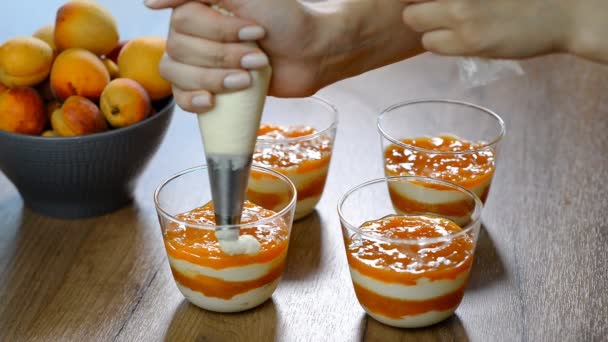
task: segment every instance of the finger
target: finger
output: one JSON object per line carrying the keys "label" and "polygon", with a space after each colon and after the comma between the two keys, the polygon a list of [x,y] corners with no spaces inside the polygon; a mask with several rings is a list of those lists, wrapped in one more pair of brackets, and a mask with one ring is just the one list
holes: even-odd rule
{"label": "finger", "polygon": [[402,15],[404,22],[417,32],[426,32],[445,28],[449,27],[450,22],[450,16],[444,4],[434,1],[432,2],[427,2],[410,5],[405,8]]}
{"label": "finger", "polygon": [[180,87],[173,86],[172,88],[174,96],[175,101],[178,105],[182,109],[187,112],[196,113],[200,113],[205,112],[209,110],[213,107],[214,103],[214,96],[210,92],[206,91],[189,91],[178,88]]}
{"label": "finger", "polygon": [[188,36],[171,31],[167,40],[166,53],[174,60],[181,63],[196,66],[215,68],[258,69],[267,66],[269,62],[268,58],[260,49],[255,46],[242,43],[220,43],[204,39]]}
{"label": "finger", "polygon": [[173,60],[166,54],[161,60],[159,67],[160,74],[165,79],[181,89],[189,91],[200,90],[204,90],[216,93],[220,93],[235,90],[245,89],[251,85],[251,77],[249,73],[245,71],[230,69],[204,68],[180,63]]}
{"label": "finger", "polygon": [[252,41],[262,39],[265,35],[265,30],[260,26],[251,21],[233,16],[227,16],[220,13],[206,5],[201,3],[192,1],[178,7],[172,12],[171,21],[171,26],[173,30],[184,34],[221,42]]}
{"label": "finger", "polygon": [[[163,9],[177,7],[191,0],[144,0],[144,4],[151,9]],[[219,0],[196,0],[202,3],[211,4],[215,4],[219,2]]]}
{"label": "finger", "polygon": [[425,49],[431,52],[443,55],[455,56],[458,55],[467,55],[471,52],[465,50],[465,48],[459,36],[453,31],[445,29],[425,33],[422,37],[422,43]]}

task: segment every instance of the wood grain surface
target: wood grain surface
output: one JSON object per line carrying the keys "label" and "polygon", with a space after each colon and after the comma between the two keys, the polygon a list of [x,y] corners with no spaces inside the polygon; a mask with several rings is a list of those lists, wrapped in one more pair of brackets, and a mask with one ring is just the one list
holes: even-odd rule
{"label": "wood grain surface", "polygon": [[[608,341],[608,95],[608,68],[568,57],[554,56],[523,62],[525,76],[509,76],[482,88],[466,89],[458,79],[456,60],[425,55],[333,85],[320,93],[338,107],[341,119],[328,181],[323,197],[314,214],[294,224],[286,273],[273,298],[258,308],[239,314],[214,314],[189,305],[176,288],[167,262],[151,194],[161,180],[182,169],[203,163],[202,148],[194,116],[177,111],[163,145],[139,181],[133,204],[112,214],[87,220],[67,221],[42,217],[26,208],[16,189],[0,173],[0,341],[473,341]],[[351,186],[382,175],[379,140],[374,121],[382,108],[399,101],[424,97],[450,98],[471,101],[497,111],[506,122],[507,131],[490,197],[483,213],[483,225],[470,282],[463,301],[453,318],[429,328],[410,330],[389,328],[366,316],[356,300],[348,272],[336,208],[338,198]],[[167,14],[146,14],[140,4],[127,4],[117,1],[107,1],[130,37],[145,34],[150,30],[164,35]],[[51,1],[38,4],[49,11],[17,24],[8,11],[0,10],[0,38],[4,39],[20,30],[30,32],[39,26],[37,21],[49,17],[60,1]],[[128,20],[128,10],[142,11],[135,24]],[[19,4],[1,5],[15,11],[22,10]]]}

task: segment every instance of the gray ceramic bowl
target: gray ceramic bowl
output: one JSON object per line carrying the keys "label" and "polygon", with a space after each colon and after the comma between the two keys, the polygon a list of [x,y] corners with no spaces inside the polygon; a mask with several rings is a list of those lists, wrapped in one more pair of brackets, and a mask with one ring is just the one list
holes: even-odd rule
{"label": "gray ceramic bowl", "polygon": [[132,191],[136,180],[158,148],[166,132],[176,104],[172,98],[157,107],[157,113],[143,121],[128,127],[85,136],[50,138],[17,134],[0,131],[0,169],[14,184],[23,198],[25,205],[34,211],[44,215],[61,218],[81,218],[102,215],[116,210],[128,204],[132,199]]}

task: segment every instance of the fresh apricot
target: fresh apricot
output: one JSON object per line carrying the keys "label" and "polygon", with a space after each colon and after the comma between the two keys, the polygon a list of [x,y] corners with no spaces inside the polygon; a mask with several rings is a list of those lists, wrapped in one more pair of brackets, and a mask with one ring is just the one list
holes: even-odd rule
{"label": "fresh apricot", "polygon": [[110,82],[103,92],[100,99],[100,107],[107,121],[114,127],[124,127],[141,121],[149,115],[151,106],[150,99],[145,89],[134,80],[126,78],[119,78]]}
{"label": "fresh apricot", "polygon": [[96,102],[101,94],[101,93],[110,80],[110,76],[106,68],[99,57],[86,50],[77,48],[73,48],[61,52],[57,57],[53,65],[50,76],[51,87],[57,99],[62,101],[73,95],[77,95],[86,97]]}
{"label": "fresh apricot", "polygon": [[38,38],[18,36],[10,39],[0,46],[0,82],[9,87],[29,86],[33,86],[43,81],[49,74],[53,61],[53,50],[48,44]]}
{"label": "fresh apricot", "polygon": [[108,129],[107,124],[100,110],[93,102],[86,98],[81,96],[71,96],[64,102],[62,106],[56,109],[51,116],[51,122],[53,130],[61,136],[76,136],[90,134],[104,131]]}
{"label": "fresh apricot", "polygon": [[53,50],[55,53],[57,50],[57,48],[55,44],[54,37],[54,25],[46,25],[39,28],[39,29],[34,32],[33,37],[40,39],[49,45]]}
{"label": "fresh apricot", "polygon": [[118,28],[115,20],[111,13],[103,7],[97,3],[92,1],[69,1],[58,9],[55,22],[54,39],[58,49],[62,50],[70,48],[80,48],[88,50],[100,56],[110,52],[117,46],[119,39]]}
{"label": "fresh apricot", "polygon": [[119,77],[119,70],[118,66],[115,62],[110,59],[106,58],[105,57],[102,61],[107,70],[109,74],[111,79],[114,79]]}
{"label": "fresh apricot", "polygon": [[0,130],[24,134],[39,135],[43,130],[47,121],[47,117],[44,111],[44,104],[39,94],[33,88],[27,87],[17,87],[6,90],[0,94]]}
{"label": "fresh apricot", "polygon": [[41,136],[46,137],[57,137],[59,136],[55,131],[51,130],[45,130],[41,135]]}
{"label": "fresh apricot", "polygon": [[171,84],[161,77],[158,67],[166,46],[165,39],[158,37],[140,37],[132,40],[125,44],[120,53],[118,58],[118,62],[120,77],[133,79],[144,87],[153,101],[162,99],[172,94]]}

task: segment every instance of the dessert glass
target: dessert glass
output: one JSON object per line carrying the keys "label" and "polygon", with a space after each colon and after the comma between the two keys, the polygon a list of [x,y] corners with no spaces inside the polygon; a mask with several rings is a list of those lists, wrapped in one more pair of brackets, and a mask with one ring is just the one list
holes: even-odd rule
{"label": "dessert glass", "polygon": [[[499,145],[505,133],[504,121],[493,111],[480,106],[464,102],[448,100],[417,100],[395,104],[386,109],[379,115],[377,124],[381,137],[383,163],[386,176],[396,176],[407,175],[431,177],[451,182],[471,190],[485,203],[495,171],[499,150]],[[450,205],[459,200],[437,191],[433,197],[436,203]]]}
{"label": "dessert glass", "polygon": [[[185,298],[195,305],[207,310],[219,312],[236,312],[249,309],[261,304],[271,297],[279,282],[285,265],[296,200],[296,190],[292,182],[283,175],[271,170],[253,166],[252,173],[276,182],[275,195],[285,200],[280,205],[269,209],[266,204],[249,196],[242,217],[242,224],[235,226],[215,226],[212,207],[208,207],[212,199],[206,165],[185,170],[174,175],[160,185],[155,191],[154,199],[169,263],[176,285]],[[250,250],[251,245],[245,243],[236,246],[237,250],[229,249],[219,241],[216,235],[216,228],[221,232],[239,230],[239,242],[246,235],[257,249]]]}
{"label": "dessert glass", "polygon": [[[266,102],[261,122],[262,124],[256,144],[253,161],[253,165],[269,168],[285,175],[295,184],[298,193],[295,215],[296,220],[304,217],[313,212],[323,193],[329,169],[338,121],[338,112],[332,104],[318,97],[291,99],[282,99],[269,97]],[[254,176],[250,181],[250,188],[260,193],[273,193],[274,189],[272,182],[259,179]]]}
{"label": "dessert glass", "polygon": [[[411,328],[431,325],[450,317],[458,307],[463,297],[473,259],[477,238],[479,233],[482,204],[478,197],[465,188],[443,181],[426,177],[401,176],[372,180],[359,185],[346,192],[339,201],[338,208],[348,263],[355,293],[360,304],[371,317],[385,324],[396,327]],[[430,207],[408,208],[405,212],[395,212],[390,189],[403,184],[424,184],[419,189],[419,195],[424,196],[424,192],[436,186],[461,194],[466,200],[466,220],[457,225]]]}

